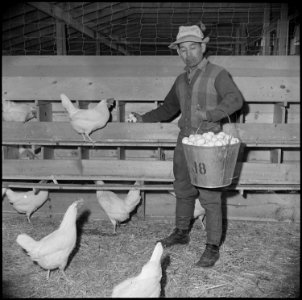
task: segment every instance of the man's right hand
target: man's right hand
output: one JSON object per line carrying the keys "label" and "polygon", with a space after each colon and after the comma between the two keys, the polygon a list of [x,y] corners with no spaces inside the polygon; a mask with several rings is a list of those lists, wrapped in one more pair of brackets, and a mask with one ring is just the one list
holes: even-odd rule
{"label": "man's right hand", "polygon": [[131,112],[131,114],[133,114],[136,119],[137,124],[138,123],[142,123],[143,121],[142,116],[139,114],[135,112]]}

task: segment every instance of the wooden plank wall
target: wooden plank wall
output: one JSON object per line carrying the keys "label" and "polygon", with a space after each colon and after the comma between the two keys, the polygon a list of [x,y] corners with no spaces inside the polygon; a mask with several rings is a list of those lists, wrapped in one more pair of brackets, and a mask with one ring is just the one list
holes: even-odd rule
{"label": "wooden plank wall", "polygon": [[[131,57],[121,56],[108,57],[104,56],[92,57],[54,56],[7,56],[2,58],[2,68],[3,72],[2,83],[2,99],[33,102],[39,100],[52,101],[51,105],[52,113],[51,119],[55,122],[68,121],[67,115],[60,103],[59,98],[59,93],[65,93],[73,100],[91,101],[95,102],[101,99],[113,97],[120,101],[125,100],[129,101],[123,107],[126,116],[132,111],[143,113],[156,107],[165,97],[177,75],[183,71],[183,64],[177,56],[160,57],[148,56]],[[235,57],[225,56],[215,56],[208,58],[213,62],[224,67],[229,71],[248,104],[248,110],[244,117],[244,122],[258,124],[264,123],[283,122],[296,124],[300,122],[300,62],[298,56],[239,56]],[[286,220],[300,220],[300,195],[288,193],[247,193],[244,197],[236,192],[227,192],[224,202],[229,218],[240,218]],[[64,191],[51,191],[51,198],[52,208],[47,204],[35,214],[62,214],[70,202],[75,198],[84,197],[91,212],[91,217],[105,219],[107,218],[99,207],[95,200],[95,194],[91,192],[75,193]],[[146,196],[147,204],[146,211],[147,217],[153,217],[164,216],[174,218],[175,202],[172,196],[166,193],[154,193],[148,192]],[[246,156],[248,162],[269,162],[274,156],[269,149],[250,149]],[[127,149],[126,156],[130,158],[154,159],[158,157],[157,149]],[[116,148],[107,148],[102,150],[89,150],[90,158],[116,158]],[[283,162],[300,163],[300,151],[289,149],[284,149],[283,154]],[[77,148],[73,149],[59,148],[52,153],[56,159],[78,156]],[[112,112],[112,121],[119,121],[121,112],[116,107]],[[4,197],[3,206],[3,211],[15,212]],[[173,150],[167,148],[165,155],[167,160],[172,160]],[[276,106],[274,102],[281,102],[284,106]],[[177,122],[176,118],[173,123]]]}

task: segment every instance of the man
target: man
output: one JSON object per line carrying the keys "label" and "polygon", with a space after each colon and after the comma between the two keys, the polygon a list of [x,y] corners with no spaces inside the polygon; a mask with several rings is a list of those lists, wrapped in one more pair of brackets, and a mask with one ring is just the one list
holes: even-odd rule
{"label": "man", "polygon": [[216,133],[222,130],[220,121],[228,115],[230,115],[242,107],[243,101],[241,94],[225,69],[209,62],[204,56],[209,37],[205,38],[199,26],[193,26],[180,26],[176,41],[168,47],[172,49],[176,49],[178,54],[186,65],[185,72],[178,76],[164,101],[163,105],[143,115],[133,113],[138,122],[157,122],[169,120],[181,111],[181,116],[178,122],[180,130],[178,137],[173,159],[173,170],[175,178],[174,187],[176,198],[176,227],[170,235],[160,241],[164,247],[169,247],[175,244],[187,244],[189,240],[189,226],[194,213],[195,200],[197,196],[205,210],[206,218],[206,231],[207,235],[206,248],[196,266],[205,267],[212,267],[219,258],[219,249],[221,241],[222,227],[221,190],[200,188],[191,184],[181,139],[195,133],[200,124],[199,134],[210,131]]}

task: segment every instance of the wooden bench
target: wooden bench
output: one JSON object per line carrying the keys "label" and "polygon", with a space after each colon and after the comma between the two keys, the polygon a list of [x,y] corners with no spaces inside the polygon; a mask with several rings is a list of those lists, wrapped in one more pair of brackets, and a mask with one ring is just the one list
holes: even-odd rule
{"label": "wooden bench", "polygon": [[[173,172],[171,155],[175,146],[178,130],[176,123],[138,124],[124,123],[125,117],[129,111],[144,112],[159,105],[169,90],[177,75],[184,69],[179,57],[123,57],[23,56],[3,56],[2,98],[8,100],[36,102],[39,106],[38,122],[29,122],[25,124],[10,122],[2,122],[2,143],[4,150],[2,172],[3,185],[18,188],[38,186],[54,190],[63,189],[77,190],[106,189],[119,190],[131,187],[130,181],[141,180],[140,190],[173,190]],[[246,111],[236,125],[246,153],[251,149],[268,152],[268,159],[251,161],[238,161],[233,182],[227,189],[243,190],[274,190],[291,191],[300,189],[300,160],[284,161],[284,151],[299,152],[300,146],[299,124],[295,113],[300,109],[299,80],[299,57],[271,56],[259,57],[243,56],[233,57],[223,56],[209,59],[228,70],[241,91],[248,105],[271,105],[268,113],[263,115],[261,109],[253,113]],[[112,121],[103,129],[92,133],[95,144],[83,142],[82,137],[75,133],[67,121],[54,121],[55,107],[60,106],[59,96],[62,92],[83,107],[100,99],[114,97],[118,103],[112,114]],[[20,160],[6,149],[14,149],[16,145],[42,145],[42,154],[39,160]],[[130,158],[125,154],[128,149],[154,150],[157,154],[146,158]],[[70,150],[75,148],[79,156],[55,159],[54,151],[62,147]],[[89,152],[105,148],[115,149],[116,153],[110,157],[92,158]],[[38,184],[39,180],[56,178],[59,183]],[[102,186],[94,185],[93,180],[104,180],[109,182]],[[262,118],[265,122],[258,122],[255,116]],[[170,157],[165,157],[166,152],[170,152]]]}

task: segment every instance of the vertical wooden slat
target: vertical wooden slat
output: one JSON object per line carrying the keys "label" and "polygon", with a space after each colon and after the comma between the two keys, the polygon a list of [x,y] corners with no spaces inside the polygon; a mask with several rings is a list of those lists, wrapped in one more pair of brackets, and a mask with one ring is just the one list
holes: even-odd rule
{"label": "vertical wooden slat", "polygon": [[158,147],[158,159],[161,160],[165,160],[165,153],[162,147]]}
{"label": "vertical wooden slat", "polygon": [[280,19],[278,22],[277,38],[278,42],[278,55],[287,55],[288,43],[288,30],[289,26],[288,15],[288,4],[286,3],[282,3],[281,6],[281,12]]}
{"label": "vertical wooden slat", "polygon": [[241,24],[240,27],[240,33],[242,41],[240,44],[240,55],[244,55],[246,54],[247,40],[246,26],[245,24]]}
{"label": "vertical wooden slat", "polygon": [[66,26],[64,22],[62,21],[56,20],[56,43],[57,55],[65,55],[67,54],[66,41],[66,33],[65,35]]}
{"label": "vertical wooden slat", "polygon": [[[79,159],[89,159],[90,155],[89,147],[78,147],[78,151]],[[87,109],[88,107],[88,102],[86,101],[77,101],[78,105],[79,108],[82,109]]]}
{"label": "vertical wooden slat", "polygon": [[266,3],[264,10],[264,15],[263,19],[264,27],[264,33],[262,39],[262,55],[270,55],[270,32],[267,28],[270,24],[270,4],[268,3]]}
{"label": "vertical wooden slat", "polygon": [[101,55],[101,46],[99,41],[97,39],[96,44],[96,53],[97,57],[99,55]]}
{"label": "vertical wooden slat", "polygon": [[3,159],[18,159],[19,157],[19,151],[18,146],[3,146],[2,149],[3,153],[2,154]]}
{"label": "vertical wooden slat", "polygon": [[[117,118],[117,122],[125,122],[125,104],[127,104],[123,101],[116,100]],[[116,152],[117,158],[123,160],[126,158],[125,149],[124,147],[117,147]]]}
{"label": "vertical wooden slat", "polygon": [[[38,115],[37,117],[39,121],[43,122],[51,122],[52,120],[52,103],[46,101],[38,100]],[[42,149],[42,158],[45,159],[53,159],[54,157],[54,147],[50,146],[43,146]]]}
{"label": "vertical wooden slat", "polygon": [[[285,104],[283,103],[276,103],[275,105],[274,103],[273,122],[274,123],[285,123],[286,121],[286,113]],[[281,148],[277,148],[279,149],[272,149],[270,152],[270,162],[273,163],[280,163],[282,162],[282,158],[283,152]]]}

